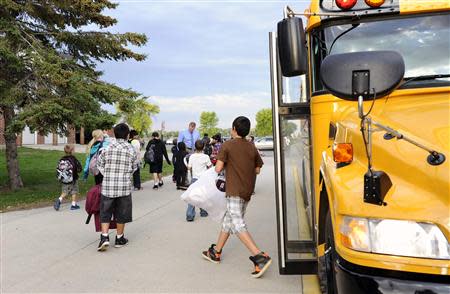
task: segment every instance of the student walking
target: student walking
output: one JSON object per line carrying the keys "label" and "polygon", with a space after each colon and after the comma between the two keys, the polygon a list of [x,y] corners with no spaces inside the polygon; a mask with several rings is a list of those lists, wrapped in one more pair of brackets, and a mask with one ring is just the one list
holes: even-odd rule
{"label": "student walking", "polygon": [[141,151],[140,153],[141,147],[141,142],[139,141],[139,137],[137,131],[135,130],[131,130],[130,133],[129,138],[129,142],[135,150],[139,164],[137,169],[133,174],[133,182],[134,190],[140,190],[142,189],[141,184],[140,170],[141,156]]}
{"label": "student walking", "polygon": [[175,165],[175,158],[178,152],[178,148],[177,146],[178,142],[176,138],[172,140],[173,145],[171,149],[172,157],[172,162],[174,166],[173,167],[173,172],[172,179],[173,183],[176,183]]}
{"label": "student walking", "polygon": [[146,152],[152,154],[149,162],[150,166],[150,171],[153,175],[154,180],[154,184],[153,189],[157,189],[163,186],[162,174],[163,162],[163,155],[166,160],[167,164],[171,165],[167,152],[165,144],[160,140],[158,132],[153,132],[152,135],[153,138],[149,142],[146,148]]}
{"label": "student walking", "polygon": [[216,164],[217,158],[223,142],[222,141],[221,135],[219,132],[212,137],[212,141],[211,143],[212,147],[212,151],[210,157],[211,160],[214,165]]}
{"label": "student walking", "polygon": [[[187,165],[188,170],[192,170],[192,180],[191,184],[198,180],[198,179],[202,173],[212,166],[209,156],[203,153],[204,144],[202,140],[197,140],[195,143],[195,153],[189,157],[189,162]],[[196,212],[195,211],[195,206],[188,204],[186,215],[186,221],[191,222],[194,220]],[[207,217],[208,215],[207,211],[200,208],[200,217]]]}
{"label": "student walking", "polygon": [[92,140],[88,144],[86,151],[87,155],[85,163],[83,170],[83,180],[87,179],[90,172],[94,177],[96,185],[101,184],[103,179],[103,175],[98,171],[97,167],[97,163],[98,157],[103,150],[109,145],[109,140],[107,140],[102,130],[97,129],[92,132]]}
{"label": "student walking", "polygon": [[186,147],[185,143],[181,142],[179,142],[177,146],[178,147],[178,151],[174,159],[175,176],[176,182],[177,190],[184,189],[186,189],[186,185],[187,167],[185,163],[185,159],[189,153],[186,151]]}
{"label": "student walking", "polygon": [[271,264],[272,260],[268,255],[259,249],[248,231],[244,218],[247,206],[253,192],[256,178],[263,164],[262,160],[255,147],[245,139],[250,130],[250,121],[247,117],[240,116],[233,121],[231,134],[234,139],[228,141],[223,144],[218,155],[215,170],[218,173],[225,169],[226,173],[226,195],[227,209],[222,223],[222,227],[218,239],[217,244],[212,244],[208,250],[202,252],[202,256],[206,259],[214,263],[220,263],[222,250],[231,234],[235,234],[253,255],[248,258],[253,262],[255,268],[251,275],[256,278],[261,277]]}
{"label": "student walking", "polygon": [[72,203],[70,209],[75,210],[80,209],[80,207],[77,203],[77,196],[79,192],[78,183],[78,173],[82,171],[82,167],[80,162],[73,155],[74,149],[74,145],[65,145],[64,149],[65,155],[59,160],[57,168],[57,177],[61,183],[61,187],[62,191],[60,197],[55,200],[54,205],[54,209],[58,211],[64,198],[71,195],[72,197]]}
{"label": "student walking", "polygon": [[129,240],[124,237],[124,232],[125,224],[132,221],[132,200],[131,196],[132,188],[131,176],[138,167],[138,161],[136,153],[134,149],[127,141],[129,134],[129,128],[125,123],[120,123],[114,127],[115,139],[105,151],[100,154],[97,164],[98,168],[103,175],[103,181],[101,191],[100,218],[102,232],[97,250],[104,251],[108,249],[109,245],[109,227],[113,214],[117,224],[117,234],[115,240],[115,247],[121,247],[127,244]]}

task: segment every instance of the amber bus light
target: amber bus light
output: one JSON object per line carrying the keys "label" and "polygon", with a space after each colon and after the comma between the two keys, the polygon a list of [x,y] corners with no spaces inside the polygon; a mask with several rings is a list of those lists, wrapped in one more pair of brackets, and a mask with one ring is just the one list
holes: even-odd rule
{"label": "amber bus light", "polygon": [[373,8],[377,8],[384,4],[385,0],[365,0],[366,4],[369,6]]}
{"label": "amber bus light", "polygon": [[349,163],[353,161],[353,147],[351,143],[335,143],[333,146],[333,158],[336,163]]}

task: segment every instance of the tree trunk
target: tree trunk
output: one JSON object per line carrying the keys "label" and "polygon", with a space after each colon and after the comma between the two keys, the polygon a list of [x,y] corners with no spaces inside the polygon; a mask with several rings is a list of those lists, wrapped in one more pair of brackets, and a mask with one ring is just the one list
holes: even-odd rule
{"label": "tree trunk", "polygon": [[8,126],[9,126],[14,116],[14,109],[10,107],[2,107],[3,117],[4,117],[5,129],[4,135],[6,148],[5,156],[6,156],[7,167],[9,179],[9,185],[11,189],[15,190],[23,187],[23,183],[20,174],[18,158],[17,145],[16,141],[17,135],[8,130]]}

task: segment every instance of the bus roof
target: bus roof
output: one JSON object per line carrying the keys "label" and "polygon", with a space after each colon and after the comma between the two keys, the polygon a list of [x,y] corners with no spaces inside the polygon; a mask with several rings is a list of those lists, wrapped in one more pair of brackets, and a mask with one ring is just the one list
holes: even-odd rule
{"label": "bus roof", "polygon": [[[379,8],[372,8],[366,4],[364,0],[358,0],[354,7],[349,10],[342,10],[335,4],[336,0],[312,0],[309,9],[311,13],[332,13],[334,16],[312,16],[308,18],[306,29],[308,31],[315,27],[319,26],[322,22],[333,19],[340,18],[351,18],[355,16],[362,18],[375,15],[388,14],[411,14],[431,12],[446,11],[450,10],[450,1],[446,0],[386,0]],[[336,15],[337,14],[342,14],[342,16]]]}

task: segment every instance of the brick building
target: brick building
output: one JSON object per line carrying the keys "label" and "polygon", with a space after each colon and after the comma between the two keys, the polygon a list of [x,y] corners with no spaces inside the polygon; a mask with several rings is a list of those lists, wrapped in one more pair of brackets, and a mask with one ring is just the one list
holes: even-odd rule
{"label": "brick building", "polygon": [[[69,136],[60,136],[56,134],[49,134],[46,136],[39,134],[36,132],[31,132],[29,128],[26,126],[22,133],[18,135],[17,140],[17,145],[27,145],[46,144],[50,145],[67,144],[65,143],[72,144],[76,144],[76,131],[73,127],[69,131]],[[0,145],[5,145],[4,135],[4,131],[5,127],[4,120],[2,116],[0,116]],[[79,139],[83,142],[80,144],[84,144],[84,142],[84,138],[83,137]]]}

